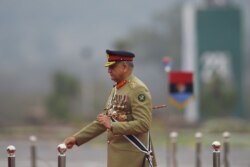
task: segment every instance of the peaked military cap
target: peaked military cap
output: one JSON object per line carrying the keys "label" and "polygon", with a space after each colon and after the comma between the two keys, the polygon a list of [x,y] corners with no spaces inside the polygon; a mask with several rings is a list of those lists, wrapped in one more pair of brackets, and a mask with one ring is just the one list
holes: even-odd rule
{"label": "peaked military cap", "polygon": [[112,65],[119,61],[133,61],[133,58],[136,56],[132,53],[127,51],[122,51],[106,50],[107,56],[107,63],[106,61],[105,67],[107,67]]}

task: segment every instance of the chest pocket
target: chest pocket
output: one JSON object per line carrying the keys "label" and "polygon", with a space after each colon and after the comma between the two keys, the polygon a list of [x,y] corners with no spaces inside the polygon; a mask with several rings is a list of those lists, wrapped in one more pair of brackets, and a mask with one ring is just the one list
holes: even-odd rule
{"label": "chest pocket", "polygon": [[112,110],[111,111],[110,109],[108,114],[117,120],[121,122],[125,121],[129,121],[132,120],[132,116],[131,103],[128,96],[126,95],[115,95],[115,96],[111,102],[111,106]]}

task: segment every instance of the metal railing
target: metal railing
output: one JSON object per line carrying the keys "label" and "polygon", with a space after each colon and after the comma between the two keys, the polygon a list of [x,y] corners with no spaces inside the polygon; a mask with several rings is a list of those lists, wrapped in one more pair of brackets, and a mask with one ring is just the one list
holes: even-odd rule
{"label": "metal railing", "polygon": [[[169,136],[170,138],[170,142],[169,153],[171,158],[168,160],[172,161],[166,166],[176,167],[178,166],[177,155],[177,143],[178,133],[176,132],[171,132]],[[201,132],[198,132],[194,134],[195,140],[195,162],[194,166],[197,167],[202,167],[202,159],[201,161],[202,153],[202,136],[203,136]],[[229,149],[230,143],[229,145],[230,133],[225,131],[222,135],[223,139],[223,167],[230,167],[229,158]],[[212,165],[213,163],[213,167],[220,167],[221,163],[220,157],[221,151],[221,144],[219,141],[215,141],[212,143],[213,153],[212,151],[213,160]],[[67,149],[66,144],[62,143],[57,146],[58,156],[58,167],[66,167],[66,153]],[[30,136],[31,146],[30,145],[31,160],[30,158],[31,163],[31,167],[37,167],[37,151],[36,144],[37,138],[34,136]],[[8,155],[8,167],[15,167],[16,154],[16,150],[15,146],[11,145],[9,145],[6,150]]]}
{"label": "metal railing", "polygon": [[15,167],[15,156],[16,150],[15,146],[11,145],[7,147],[8,159],[8,167]]}
{"label": "metal railing", "polygon": [[65,144],[59,144],[57,148],[58,152],[59,152],[58,157],[58,167],[66,167],[66,154],[65,153],[67,149]]}
{"label": "metal railing", "polygon": [[212,143],[213,151],[213,167],[220,167],[220,149],[221,145],[219,141],[215,141]]}

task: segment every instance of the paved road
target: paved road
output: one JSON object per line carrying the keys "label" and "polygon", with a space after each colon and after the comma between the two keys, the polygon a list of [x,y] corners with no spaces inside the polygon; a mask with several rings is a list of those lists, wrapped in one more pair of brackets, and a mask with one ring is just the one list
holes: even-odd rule
{"label": "paved road", "polygon": [[[66,166],[69,167],[106,167],[106,148],[105,144],[98,144],[90,143],[82,146],[78,148],[76,147],[72,150],[68,150],[66,154],[67,158]],[[0,167],[7,167],[7,160],[6,147],[11,144],[16,146],[17,151],[16,154],[16,167],[30,167],[30,143],[26,141],[11,141],[0,141]],[[57,156],[58,154],[56,150],[58,143],[54,141],[40,141],[36,143],[37,148],[37,152],[38,156],[37,167],[57,167]],[[250,148],[231,148],[230,157],[230,167],[250,167]],[[178,148],[177,157],[178,167],[194,167],[194,148]],[[158,163],[158,167],[164,167],[168,166],[170,167],[167,163],[167,152],[165,148],[161,147],[155,147]],[[202,167],[212,167],[212,152],[211,148],[203,148],[202,157]]]}

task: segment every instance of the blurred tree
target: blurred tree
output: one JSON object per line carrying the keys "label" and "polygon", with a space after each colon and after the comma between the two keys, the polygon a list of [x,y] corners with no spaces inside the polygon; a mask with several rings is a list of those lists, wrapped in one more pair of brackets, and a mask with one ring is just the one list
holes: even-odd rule
{"label": "blurred tree", "polygon": [[79,90],[79,81],[75,78],[74,77],[62,72],[57,72],[54,77],[54,85],[55,93],[60,95],[69,96],[73,97],[76,96]]}
{"label": "blurred tree", "polygon": [[80,82],[73,76],[67,74],[63,72],[58,72],[54,75],[53,79],[54,81],[54,92],[48,97],[47,102],[47,107],[49,115],[54,118],[65,121],[69,118],[70,114],[70,112],[73,108],[72,103],[77,99],[80,92]]}

